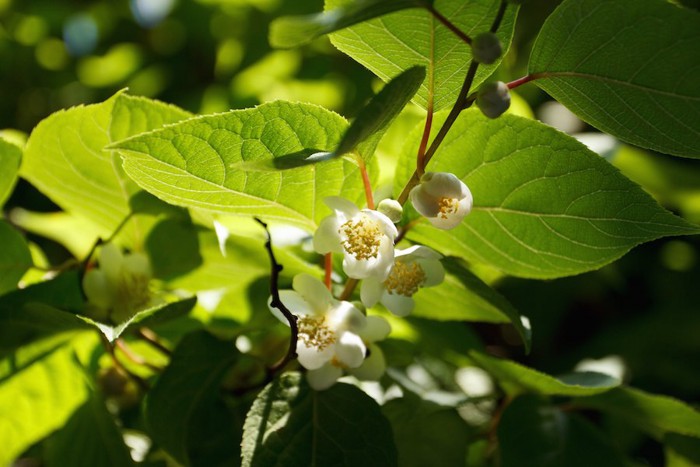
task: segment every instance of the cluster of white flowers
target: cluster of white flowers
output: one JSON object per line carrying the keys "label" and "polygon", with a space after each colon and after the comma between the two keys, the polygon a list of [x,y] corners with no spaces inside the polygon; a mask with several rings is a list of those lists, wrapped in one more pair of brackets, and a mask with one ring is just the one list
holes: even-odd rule
{"label": "cluster of white flowers", "polygon": [[[413,296],[420,288],[438,285],[443,281],[445,274],[440,254],[425,246],[414,246],[404,249],[394,249],[398,232],[394,223],[400,221],[400,212],[396,216],[396,206],[390,205],[389,216],[379,210],[361,209],[348,200],[338,197],[329,197],[324,201],[335,213],[323,219],[313,237],[314,250],[320,254],[343,253],[343,271],[352,279],[363,280],[360,296],[363,305],[368,308],[380,303],[397,316],[407,316],[415,306]],[[330,387],[344,372],[362,379],[377,379],[384,373],[385,363],[382,351],[375,343],[385,338],[391,331],[389,324],[384,318],[366,315],[350,302],[336,300],[322,282],[305,273],[294,277],[292,290],[280,290],[280,300],[297,318],[298,339],[296,349],[299,363],[308,370],[307,379],[311,387],[320,390]],[[409,197],[416,210],[428,219],[433,226],[443,230],[455,228],[472,209],[472,196],[466,185],[452,173],[429,173],[422,177],[420,183],[410,191]],[[280,311],[270,305],[271,312],[285,323],[289,324]]]}

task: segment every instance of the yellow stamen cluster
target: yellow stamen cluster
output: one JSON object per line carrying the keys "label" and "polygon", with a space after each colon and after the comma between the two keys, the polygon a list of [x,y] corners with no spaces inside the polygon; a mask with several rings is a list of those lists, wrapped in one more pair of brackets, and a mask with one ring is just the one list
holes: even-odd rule
{"label": "yellow stamen cluster", "polygon": [[341,225],[338,232],[346,239],[342,241],[343,248],[354,256],[358,260],[365,260],[377,257],[382,235],[379,226],[376,221],[363,217],[356,220],[350,220]]}
{"label": "yellow stamen cluster", "polygon": [[306,316],[299,319],[297,323],[298,329],[298,338],[304,342],[307,347],[314,347],[321,351],[330,345],[335,343],[336,338],[335,335],[325,323],[323,318],[310,317]]}
{"label": "yellow stamen cluster", "polygon": [[387,292],[391,294],[397,294],[409,297],[416,293],[425,281],[426,277],[425,273],[419,264],[414,262],[407,264],[400,261],[396,261],[389,276],[384,283]]}
{"label": "yellow stamen cluster", "polygon": [[441,197],[438,201],[439,211],[437,216],[446,219],[448,216],[448,214],[454,214],[458,211],[458,207],[459,201],[455,198]]}

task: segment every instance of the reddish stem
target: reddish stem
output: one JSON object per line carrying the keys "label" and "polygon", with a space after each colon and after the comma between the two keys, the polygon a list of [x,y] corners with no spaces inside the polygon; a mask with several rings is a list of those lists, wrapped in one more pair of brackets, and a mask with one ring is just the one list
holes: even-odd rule
{"label": "reddish stem", "polygon": [[325,271],[324,282],[329,291],[331,290],[331,286],[332,264],[332,253],[326,253],[324,260]]}
{"label": "reddish stem", "polygon": [[367,206],[368,209],[374,210],[375,208],[371,184],[367,170],[363,159],[358,155],[356,158],[359,168],[361,172],[364,188]]}
{"label": "reddish stem", "polygon": [[428,11],[439,21],[459,38],[466,43],[471,45],[472,39],[451,22],[444,16],[432,6],[427,6]]}
{"label": "reddish stem", "polygon": [[432,126],[434,107],[434,28],[431,28],[431,36],[430,59],[428,70],[428,91],[427,114],[422,138],[419,147],[417,157],[416,172],[420,177],[424,172],[426,163],[425,158],[426,151]]}
{"label": "reddish stem", "polygon": [[534,80],[543,77],[542,74],[536,74],[538,73],[535,74],[527,75],[506,84],[509,89],[513,89]]}

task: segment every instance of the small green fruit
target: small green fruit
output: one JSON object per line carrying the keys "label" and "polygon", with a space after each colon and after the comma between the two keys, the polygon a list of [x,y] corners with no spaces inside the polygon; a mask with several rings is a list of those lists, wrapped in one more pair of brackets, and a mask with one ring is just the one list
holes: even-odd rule
{"label": "small green fruit", "polygon": [[504,113],[509,108],[511,100],[509,90],[506,84],[500,81],[485,84],[479,89],[476,100],[477,105],[485,116],[493,119],[498,117]]}
{"label": "small green fruit", "polygon": [[493,33],[487,32],[478,35],[473,40],[471,45],[473,58],[478,62],[484,64],[492,64],[498,60],[501,56],[503,51],[501,43],[498,37]]}

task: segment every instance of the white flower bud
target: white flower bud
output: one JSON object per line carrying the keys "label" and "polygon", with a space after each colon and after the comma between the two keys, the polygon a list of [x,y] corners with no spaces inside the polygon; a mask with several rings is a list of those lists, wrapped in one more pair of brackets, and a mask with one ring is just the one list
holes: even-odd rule
{"label": "white flower bud", "polygon": [[399,202],[395,200],[387,198],[381,201],[377,207],[377,211],[387,216],[392,222],[397,223],[401,221],[402,216],[403,212],[403,208]]}
{"label": "white flower bud", "polygon": [[458,178],[454,174],[441,172],[436,173],[428,172],[423,175],[419,185],[413,188],[409,194],[410,200],[417,211],[428,219],[434,227],[445,230],[453,229],[460,224],[462,220],[471,210],[473,202],[472,194],[466,185]]}

